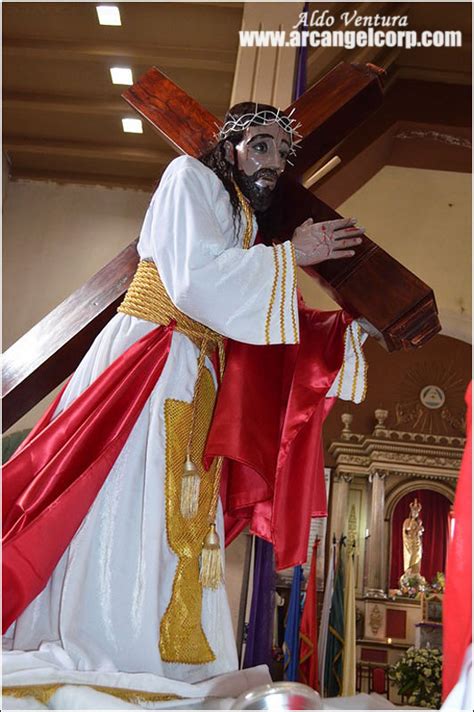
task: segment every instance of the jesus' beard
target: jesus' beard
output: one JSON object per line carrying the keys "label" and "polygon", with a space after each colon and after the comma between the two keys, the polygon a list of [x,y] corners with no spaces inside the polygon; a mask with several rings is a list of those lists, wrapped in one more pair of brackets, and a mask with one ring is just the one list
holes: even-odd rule
{"label": "jesus' beard", "polygon": [[249,201],[252,207],[255,212],[265,212],[271,205],[273,198],[274,188],[266,187],[261,187],[255,183],[259,178],[270,177],[278,179],[278,173],[270,169],[260,169],[250,176],[240,169],[234,168],[234,177],[236,182],[243,194]]}

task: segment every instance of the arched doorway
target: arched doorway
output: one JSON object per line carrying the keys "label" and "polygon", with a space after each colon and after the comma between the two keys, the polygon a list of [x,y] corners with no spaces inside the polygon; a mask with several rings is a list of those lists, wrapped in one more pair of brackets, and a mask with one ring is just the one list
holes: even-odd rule
{"label": "arched doorway", "polygon": [[389,588],[394,589],[398,588],[399,579],[403,572],[403,556],[402,527],[404,519],[409,516],[410,510],[409,506],[416,496],[422,507],[420,517],[423,523],[424,530],[423,537],[423,553],[421,567],[421,573],[429,583],[435,576],[437,572],[445,570],[446,557],[449,533],[449,519],[452,503],[444,493],[430,489],[422,488],[418,489],[412,489],[401,497],[393,508],[390,527],[391,533]]}

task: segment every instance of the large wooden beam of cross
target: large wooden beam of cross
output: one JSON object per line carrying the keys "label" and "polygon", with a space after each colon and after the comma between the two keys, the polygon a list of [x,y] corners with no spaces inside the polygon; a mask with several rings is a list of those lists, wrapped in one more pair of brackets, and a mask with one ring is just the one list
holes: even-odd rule
{"label": "large wooden beam of cross", "polygon": [[[23,336],[3,356],[3,429],[10,426],[72,373],[98,333],[115,312],[131,280],[138,260],[135,242]],[[308,270],[343,308],[363,320],[368,331],[389,350],[419,347],[440,330],[435,301],[431,289],[365,236],[354,258],[324,263]],[[286,200],[280,202],[280,233],[275,238],[289,238],[295,227],[309,217],[319,220],[335,218],[339,215],[300,184],[301,174],[332,149],[378,107],[382,100],[382,90],[377,76],[369,68],[341,63],[304,94],[293,106],[302,125],[303,142],[291,174],[282,178]],[[198,156],[212,144],[219,121],[156,68],[152,68],[123,96],[137,111],[149,120],[164,138],[179,152]]]}

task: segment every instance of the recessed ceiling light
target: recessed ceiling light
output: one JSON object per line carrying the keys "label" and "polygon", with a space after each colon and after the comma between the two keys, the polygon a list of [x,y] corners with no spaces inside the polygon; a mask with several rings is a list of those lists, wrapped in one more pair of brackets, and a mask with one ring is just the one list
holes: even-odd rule
{"label": "recessed ceiling light", "polygon": [[122,124],[124,132],[135,133],[143,133],[143,128],[141,119],[129,118],[122,118]]}
{"label": "recessed ceiling light", "polygon": [[121,26],[121,20],[119,8],[117,6],[107,5],[100,5],[96,7],[99,23],[102,25],[117,26]]}
{"label": "recessed ceiling light", "polygon": [[111,67],[110,70],[112,81],[114,84],[129,85],[133,85],[133,80],[132,69],[125,67]]}

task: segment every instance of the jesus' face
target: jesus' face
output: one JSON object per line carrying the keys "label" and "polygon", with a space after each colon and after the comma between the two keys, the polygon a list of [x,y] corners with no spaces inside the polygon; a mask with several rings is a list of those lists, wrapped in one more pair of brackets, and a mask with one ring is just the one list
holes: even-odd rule
{"label": "jesus' face", "polygon": [[255,210],[260,211],[266,210],[270,204],[273,191],[277,183],[279,176],[283,173],[291,147],[291,140],[289,134],[276,123],[266,125],[249,127],[245,130],[242,138],[235,147],[228,140],[225,147],[227,160],[235,166],[235,179],[243,193],[248,199]]}

